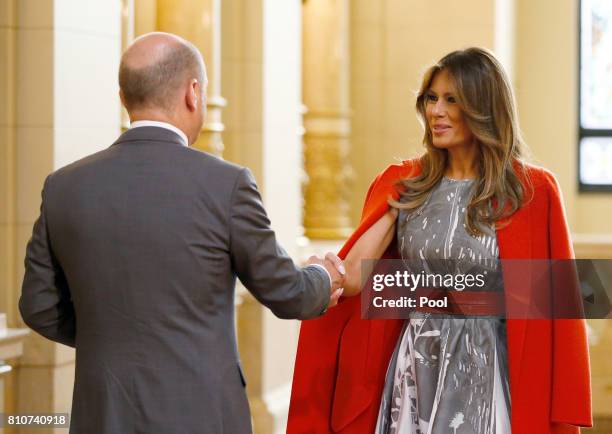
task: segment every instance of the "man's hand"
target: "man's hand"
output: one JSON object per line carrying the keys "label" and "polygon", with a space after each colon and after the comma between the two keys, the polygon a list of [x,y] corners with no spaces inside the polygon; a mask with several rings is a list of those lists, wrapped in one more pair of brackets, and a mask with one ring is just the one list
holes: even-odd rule
{"label": "man's hand", "polygon": [[325,255],[325,259],[322,259],[314,255],[310,257],[307,263],[308,265],[317,264],[323,266],[328,272],[331,278],[331,292],[330,301],[328,308],[336,305],[343,292],[343,285],[346,272],[342,260],[333,253],[329,252]]}

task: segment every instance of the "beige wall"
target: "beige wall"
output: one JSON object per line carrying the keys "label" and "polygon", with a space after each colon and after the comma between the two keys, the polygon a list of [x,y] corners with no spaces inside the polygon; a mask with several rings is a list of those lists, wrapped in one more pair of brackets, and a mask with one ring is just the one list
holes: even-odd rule
{"label": "beige wall", "polygon": [[16,285],[15,274],[15,225],[16,221],[15,192],[15,152],[16,117],[15,108],[15,89],[17,30],[16,2],[12,0],[0,0],[0,7],[0,70],[0,312],[7,312],[9,316],[9,324],[14,325],[15,321],[15,301],[13,289]]}
{"label": "beige wall", "polygon": [[452,50],[472,45],[478,45],[493,48],[495,37],[495,17],[494,2],[487,0],[471,0],[463,1],[445,0],[437,2],[409,2],[402,0],[391,0],[384,2],[365,0],[351,1],[351,98],[353,111],[351,160],[356,176],[352,192],[351,208],[353,220],[356,224],[362,206],[364,194],[375,175],[396,160],[414,156],[421,152],[422,131],[415,117],[415,91],[419,88],[421,76],[425,68]]}
{"label": "beige wall", "polygon": [[[297,251],[297,240],[301,233],[301,140],[298,134],[301,125],[300,0],[224,0],[222,4],[222,93],[228,103],[224,113],[225,130],[224,135],[225,150],[224,157],[228,160],[249,167],[255,175],[267,211],[280,244],[293,256]],[[282,321],[273,316],[271,312],[247,300],[245,309],[239,308],[238,332],[241,355],[249,383],[248,390],[252,410],[256,419],[255,430],[261,432],[284,432],[284,420],[287,410],[299,324],[295,321]],[[274,421],[264,429],[265,412],[271,414]],[[248,317],[248,321],[241,321],[239,316]]]}
{"label": "beige wall", "polygon": [[517,89],[522,127],[537,162],[551,169],[556,175],[564,192],[571,229],[576,233],[612,233],[612,196],[608,193],[579,193],[577,183],[577,162],[578,148],[577,144],[578,82],[578,0],[563,0],[556,2],[554,8],[547,7],[547,2],[537,2],[522,0],[518,2],[517,14],[519,25],[517,36]]}
{"label": "beige wall", "polygon": [[[263,129],[262,182],[264,203],[279,241],[291,256],[295,257],[297,252],[297,240],[302,234],[301,164],[302,160],[302,144],[300,134],[302,101],[301,88],[301,0],[265,0],[262,19],[263,33]],[[283,415],[288,411],[289,395],[299,327],[298,321],[279,320],[266,308],[263,335],[265,339],[263,349],[264,365],[263,378],[267,402],[271,413],[281,410]],[[281,417],[276,426],[276,433],[285,433],[285,421]]]}
{"label": "beige wall", "polygon": [[[570,226],[575,231],[585,230],[577,222],[577,143],[577,36],[577,5],[575,0],[563,0],[556,2],[555,8],[546,7],[546,2],[535,2],[523,0],[518,2],[517,13],[518,30],[517,34],[516,85],[520,119],[525,138],[533,154],[534,162],[550,169],[556,174],[564,193]],[[612,227],[600,227],[601,231],[612,231]]]}

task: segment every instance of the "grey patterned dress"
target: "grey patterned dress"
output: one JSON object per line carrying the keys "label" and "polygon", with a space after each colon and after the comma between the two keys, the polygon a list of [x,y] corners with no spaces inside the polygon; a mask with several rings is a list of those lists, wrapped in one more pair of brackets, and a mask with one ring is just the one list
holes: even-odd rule
{"label": "grey patterned dress", "polygon": [[[388,368],[375,434],[510,434],[510,401],[509,397],[505,323],[501,319],[490,317],[459,317],[419,312],[412,312],[403,329]],[[485,286],[481,290],[502,290],[503,286],[498,261],[498,249],[494,230],[489,228],[484,236],[474,237],[468,234],[464,225],[465,210],[470,197],[473,180],[454,180],[444,177],[420,209],[412,212],[401,210],[397,221],[398,241],[401,257],[414,268],[417,262],[425,272],[442,273],[454,272],[458,273],[473,272],[492,273],[486,280],[497,284]],[[456,261],[440,261],[440,259],[453,259]]]}

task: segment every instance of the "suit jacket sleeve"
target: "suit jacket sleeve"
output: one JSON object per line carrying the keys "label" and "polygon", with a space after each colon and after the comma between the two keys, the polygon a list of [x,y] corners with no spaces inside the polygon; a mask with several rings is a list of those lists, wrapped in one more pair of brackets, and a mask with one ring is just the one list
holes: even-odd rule
{"label": "suit jacket sleeve", "polygon": [[20,312],[25,323],[36,332],[53,341],[74,347],[76,332],[76,319],[68,285],[63,271],[53,253],[49,240],[45,206],[45,193],[49,178],[47,178],[43,189],[40,215],[34,225],[32,236],[27,246],[25,261],[25,272],[19,304]]}
{"label": "suit jacket sleeve", "polygon": [[307,319],[317,317],[325,311],[330,299],[330,284],[329,277],[323,268],[314,267],[297,268],[285,251],[277,242],[252,175],[248,169],[243,169],[237,179],[233,194],[230,212],[230,251],[233,267],[240,280],[256,299],[269,308],[280,318],[293,319]]}
{"label": "suit jacket sleeve", "polygon": [[[579,426],[592,426],[590,374],[589,355],[586,331],[586,323],[584,319],[555,319],[553,323],[553,379],[553,386],[551,412],[551,420],[555,422]],[[546,172],[546,177],[549,199],[549,232],[551,255],[551,259],[573,259],[574,255],[560,189],[556,180],[551,173]]]}

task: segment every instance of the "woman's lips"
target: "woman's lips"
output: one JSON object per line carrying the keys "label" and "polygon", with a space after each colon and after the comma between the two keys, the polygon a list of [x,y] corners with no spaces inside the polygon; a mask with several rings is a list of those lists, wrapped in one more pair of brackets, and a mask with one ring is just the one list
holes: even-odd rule
{"label": "woman's lips", "polygon": [[442,134],[450,130],[452,128],[448,125],[434,125],[432,129],[433,133],[436,134]]}

